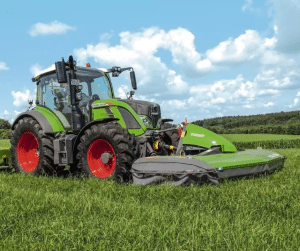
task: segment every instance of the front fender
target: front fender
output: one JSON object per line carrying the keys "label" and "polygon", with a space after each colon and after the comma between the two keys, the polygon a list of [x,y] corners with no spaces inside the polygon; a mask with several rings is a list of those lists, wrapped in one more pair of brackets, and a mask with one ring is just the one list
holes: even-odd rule
{"label": "front fender", "polygon": [[37,121],[40,125],[45,133],[53,133],[53,129],[51,125],[45,116],[39,112],[35,110],[29,110],[31,111],[24,112],[19,115],[15,120],[13,123],[12,128],[13,131],[16,124],[17,124],[19,120],[25,117],[31,117]]}
{"label": "front fender", "polygon": [[89,128],[93,125],[98,124],[107,123],[113,121],[117,121],[120,119],[116,118],[103,118],[105,119],[101,119],[95,120],[84,126],[80,131],[76,138],[75,142],[73,146],[73,149],[74,151],[76,146],[79,142],[80,138],[84,133],[85,130]]}

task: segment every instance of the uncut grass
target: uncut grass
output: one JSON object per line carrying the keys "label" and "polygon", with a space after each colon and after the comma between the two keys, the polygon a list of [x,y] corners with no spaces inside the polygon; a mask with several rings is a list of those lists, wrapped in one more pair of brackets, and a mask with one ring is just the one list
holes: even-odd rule
{"label": "uncut grass", "polygon": [[280,150],[276,152],[286,155],[287,159],[284,169],[274,174],[253,179],[231,180],[224,181],[219,187],[208,185],[203,186],[175,187],[165,185],[137,186],[131,184],[127,185],[92,179],[69,179],[25,176],[21,174],[0,173],[0,250],[26,250],[30,249],[45,250],[68,250],[72,249],[89,250],[252,250],[297,250],[299,246],[300,234],[300,213],[299,188],[300,173],[299,169],[300,155],[298,149],[290,149]]}
{"label": "uncut grass", "polygon": [[5,149],[9,149],[11,145],[10,144],[10,140],[8,139],[3,139],[5,140],[0,140],[0,150]]}
{"label": "uncut grass", "polygon": [[219,134],[224,137],[230,141],[237,141],[250,142],[255,141],[274,140],[285,140],[300,139],[300,135],[290,135],[272,134]]}

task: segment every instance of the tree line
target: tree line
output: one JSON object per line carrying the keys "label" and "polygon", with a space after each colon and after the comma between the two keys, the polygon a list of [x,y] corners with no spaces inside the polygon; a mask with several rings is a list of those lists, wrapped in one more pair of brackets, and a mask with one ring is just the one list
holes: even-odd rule
{"label": "tree line", "polygon": [[260,133],[271,134],[279,134],[300,135],[300,111],[294,111],[286,112],[280,111],[282,112],[274,113],[253,115],[243,116],[231,116],[219,117],[195,121],[191,123],[204,127],[216,133],[221,134],[256,134]]}

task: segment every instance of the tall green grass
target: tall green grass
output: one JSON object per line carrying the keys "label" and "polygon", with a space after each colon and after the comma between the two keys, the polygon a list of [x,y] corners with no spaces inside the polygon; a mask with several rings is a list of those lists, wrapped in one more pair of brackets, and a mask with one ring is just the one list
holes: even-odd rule
{"label": "tall green grass", "polygon": [[10,140],[6,139],[2,140],[0,140],[0,150],[7,149],[9,149],[11,145],[10,144]]}
{"label": "tall green grass", "polygon": [[243,134],[235,135],[225,134],[221,136],[223,136],[233,143],[237,148],[250,149],[261,147],[265,149],[290,148],[300,148],[300,135],[272,135],[256,134],[250,135],[252,134]]}
{"label": "tall green grass", "polygon": [[291,140],[300,139],[300,135],[289,135],[263,134],[222,134],[220,135],[231,141],[237,142],[241,141],[246,142],[258,141],[275,140]]}
{"label": "tall green grass", "polygon": [[0,250],[299,250],[300,240],[300,167],[300,154],[298,149],[279,149],[275,151],[288,157],[286,163],[282,170],[274,174],[253,179],[245,179],[236,181],[228,180],[218,187],[210,185],[201,186],[175,187],[164,185],[138,186],[131,184],[124,184],[92,179],[70,179],[26,176],[21,174],[0,173]]}

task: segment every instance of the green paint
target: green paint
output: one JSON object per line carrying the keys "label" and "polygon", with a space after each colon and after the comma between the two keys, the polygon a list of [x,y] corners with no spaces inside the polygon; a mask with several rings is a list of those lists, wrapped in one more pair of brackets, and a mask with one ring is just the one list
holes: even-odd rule
{"label": "green paint", "polygon": [[108,116],[105,110],[105,106],[104,108],[92,108],[92,119],[93,121],[96,120],[104,118],[108,118]]}
{"label": "green paint", "polygon": [[54,133],[61,132],[65,132],[63,125],[59,119],[50,109],[40,106],[36,106],[36,110],[45,116],[46,118],[49,122],[52,128]]}
{"label": "green paint", "polygon": [[[104,99],[102,100],[97,100],[93,102],[93,106],[95,104],[104,104],[99,107],[93,108],[92,107],[93,120],[104,118],[108,118],[108,116],[105,110],[105,108],[109,107],[112,111],[114,116],[119,119],[118,123],[124,128],[126,128],[126,126],[124,121],[118,109],[118,107],[122,107],[128,110],[133,116],[141,127],[140,129],[129,129],[128,131],[136,136],[138,136],[144,134],[147,129],[151,129],[145,126],[142,120],[138,114],[132,109],[130,105],[117,99]],[[113,105],[107,105],[104,103],[110,103]]]}
{"label": "green paint", "polygon": [[209,149],[210,147],[221,145],[223,153],[224,152],[236,152],[237,150],[235,146],[229,141],[223,137],[202,127],[192,124],[188,124],[186,127],[186,134],[182,142],[185,145],[187,145],[202,146]]}
{"label": "green paint", "polygon": [[262,165],[273,162],[273,161],[277,161],[283,157],[283,156],[271,151],[265,150],[250,149],[248,150],[242,151],[234,153],[221,154],[206,156],[193,156],[192,158],[196,160],[200,160],[215,167],[217,169],[221,167],[224,170],[229,169],[240,168],[250,166]]}
{"label": "green paint", "polygon": [[108,73],[105,73],[105,77],[106,76],[109,83],[112,95],[112,98],[114,98],[114,92],[112,83],[110,77]]}

